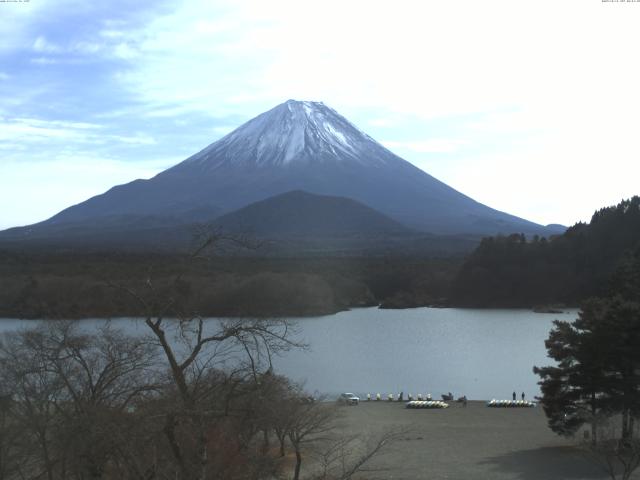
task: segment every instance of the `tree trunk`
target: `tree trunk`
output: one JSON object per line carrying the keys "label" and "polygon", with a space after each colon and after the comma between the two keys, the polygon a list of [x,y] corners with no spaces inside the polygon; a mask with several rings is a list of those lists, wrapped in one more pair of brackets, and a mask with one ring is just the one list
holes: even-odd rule
{"label": "tree trunk", "polygon": [[200,431],[198,437],[198,441],[199,443],[198,448],[199,452],[200,470],[199,480],[205,480],[206,478],[207,463],[208,459],[207,450],[207,438],[202,425],[200,425]]}
{"label": "tree trunk", "polygon": [[296,462],[293,480],[299,480],[300,470],[301,468],[302,458],[300,450],[297,447],[295,448]]}
{"label": "tree trunk", "polygon": [[285,449],[286,433],[282,430],[278,428],[275,428],[274,430],[279,443],[279,453],[280,457],[284,457],[285,455]]}
{"label": "tree trunk", "polygon": [[185,478],[188,478],[188,469],[176,436],[176,420],[174,415],[170,413],[165,418],[165,424],[163,430],[165,436],[168,442],[174,458],[181,472]]}
{"label": "tree trunk", "polygon": [[200,435],[198,439],[198,443],[199,443],[198,447],[200,460],[200,473],[199,480],[204,480],[207,476],[207,439],[205,435]]}
{"label": "tree trunk", "polygon": [[594,447],[597,445],[597,422],[596,418],[597,413],[596,400],[595,393],[592,392],[591,397],[591,415],[592,413],[591,420],[591,446]]}
{"label": "tree trunk", "polygon": [[48,480],[54,480],[53,463],[51,460],[47,443],[46,436],[46,432],[38,431],[40,443],[42,448],[43,456],[47,477]]}
{"label": "tree trunk", "polygon": [[628,440],[629,436],[629,413],[628,409],[624,406],[622,413],[622,440]]}

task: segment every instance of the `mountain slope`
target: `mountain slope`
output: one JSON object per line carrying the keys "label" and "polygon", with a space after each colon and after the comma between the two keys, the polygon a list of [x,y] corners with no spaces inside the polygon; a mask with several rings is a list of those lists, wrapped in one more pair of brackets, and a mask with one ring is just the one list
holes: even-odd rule
{"label": "mountain slope", "polygon": [[19,249],[26,247],[47,250],[102,252],[109,251],[148,252],[170,252],[191,250],[197,243],[198,235],[203,232],[221,232],[238,240],[244,238],[259,248],[244,248],[232,239],[220,246],[229,254],[274,257],[341,256],[424,256],[437,257],[455,255],[471,251],[481,239],[476,236],[440,236],[417,232],[356,201],[342,197],[322,196],[300,191],[293,191],[258,202],[204,223],[182,218],[132,214],[97,217],[89,220],[46,224],[31,227],[10,229],[0,234],[0,248]]}
{"label": "mountain slope", "polygon": [[107,216],[133,215],[182,217],[186,212],[200,209],[230,212],[252,203],[293,190],[303,190],[314,194],[347,197],[362,203],[410,228],[437,234],[469,234],[480,235],[517,232],[546,234],[551,232],[545,227],[487,207],[453,189],[394,154],[355,127],[343,117],[322,103],[289,100],[249,121],[221,139],[186,160],[148,180],[138,180],[112,188],[108,192],[66,209],[50,219],[32,228],[48,225],[90,221]]}
{"label": "mountain slope", "polygon": [[225,231],[246,233],[260,237],[330,237],[356,235],[406,235],[415,234],[410,229],[370,208],[348,198],[316,195],[301,191],[291,191],[247,206],[217,219],[214,224]]}

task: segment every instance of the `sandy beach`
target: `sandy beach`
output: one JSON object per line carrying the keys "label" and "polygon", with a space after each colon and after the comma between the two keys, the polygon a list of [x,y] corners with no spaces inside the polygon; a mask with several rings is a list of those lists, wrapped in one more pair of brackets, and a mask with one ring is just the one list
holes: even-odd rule
{"label": "sandy beach", "polygon": [[375,459],[371,465],[377,470],[361,475],[362,479],[410,479],[451,480],[474,479],[509,480],[588,480],[608,478],[607,474],[574,446],[575,442],[555,435],[547,426],[543,408],[487,408],[484,402],[470,401],[466,409],[454,402],[447,410],[414,410],[404,408],[403,402],[365,402],[353,407],[344,407],[343,427],[347,433],[369,436],[395,426],[410,428],[410,432],[405,435],[382,456]]}

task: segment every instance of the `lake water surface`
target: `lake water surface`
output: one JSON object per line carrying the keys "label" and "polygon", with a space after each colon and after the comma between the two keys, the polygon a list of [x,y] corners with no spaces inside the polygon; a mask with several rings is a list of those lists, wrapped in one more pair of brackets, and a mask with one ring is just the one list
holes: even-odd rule
{"label": "lake water surface", "polygon": [[[538,394],[537,377],[532,372],[532,367],[550,364],[544,345],[554,319],[573,320],[577,314],[576,309],[560,314],[540,314],[525,310],[497,310],[421,308],[400,310],[382,310],[375,308],[362,308],[327,316],[297,319],[300,339],[311,345],[308,351],[292,351],[274,360],[276,370],[298,381],[305,381],[307,390],[333,395],[344,390],[362,395],[380,393],[431,394],[435,397],[450,391],[459,396],[465,394],[472,399],[510,398],[513,391],[524,392],[529,399]],[[134,319],[117,319],[112,323],[133,333],[146,332],[144,324]],[[0,332],[16,329],[33,323],[27,321],[0,319]],[[100,320],[82,320],[90,327],[104,322]]]}

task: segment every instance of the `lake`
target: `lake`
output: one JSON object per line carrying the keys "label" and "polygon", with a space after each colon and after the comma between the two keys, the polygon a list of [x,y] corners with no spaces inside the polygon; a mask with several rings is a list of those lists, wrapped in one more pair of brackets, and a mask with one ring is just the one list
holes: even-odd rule
{"label": "lake", "polygon": [[[544,345],[554,319],[573,320],[577,315],[577,309],[560,314],[545,314],[524,310],[498,310],[421,308],[398,310],[383,310],[375,308],[362,308],[326,316],[297,319],[300,338],[310,345],[309,351],[292,351],[274,361],[276,371],[306,384],[307,391],[333,395],[343,391],[355,392],[361,396],[404,392],[405,396],[430,393],[435,397],[450,391],[457,397],[466,394],[469,399],[510,398],[514,390],[519,394],[524,391],[528,399],[539,394],[538,377],[532,373],[532,367],[550,364]],[[146,327],[133,319],[117,319],[112,322],[134,333],[146,332]],[[31,324],[27,321],[0,319],[0,332]],[[94,320],[82,320],[89,326],[103,322]]]}

